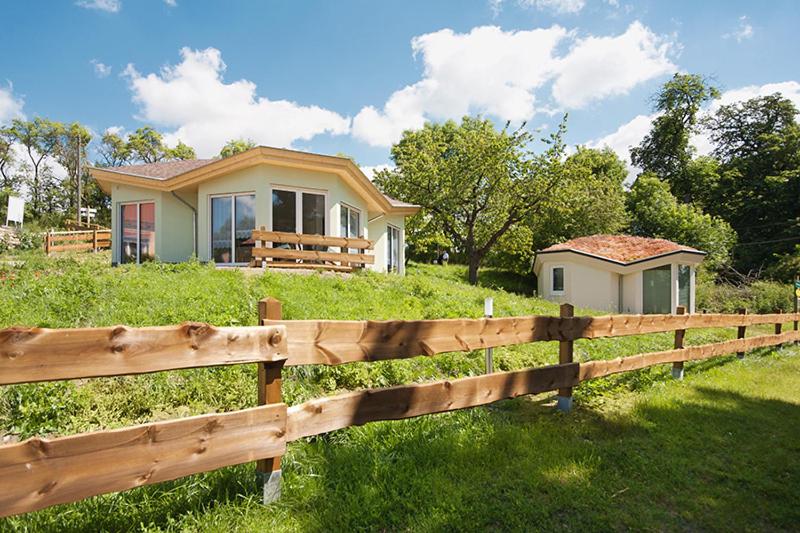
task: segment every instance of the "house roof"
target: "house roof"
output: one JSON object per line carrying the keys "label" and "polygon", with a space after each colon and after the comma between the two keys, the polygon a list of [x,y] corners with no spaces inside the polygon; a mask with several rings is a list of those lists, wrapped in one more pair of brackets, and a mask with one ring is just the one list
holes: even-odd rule
{"label": "house roof", "polygon": [[706,255],[706,253],[691,247],[678,244],[668,240],[625,235],[605,235],[601,234],[577,238],[551,246],[537,252],[537,254],[543,254],[569,251],[611,261],[622,264],[629,264],[654,258],[674,253],[683,252],[694,254]]}
{"label": "house roof", "polygon": [[110,184],[117,183],[164,191],[173,191],[259,164],[265,164],[320,171],[336,174],[366,199],[370,209],[390,214],[411,215],[420,210],[419,206],[396,200],[381,193],[377,188],[349,158],[325,155],[271,147],[259,146],[227,158],[201,159],[182,161],[174,161],[109,168],[91,167],[89,172],[106,192],[110,192]]}

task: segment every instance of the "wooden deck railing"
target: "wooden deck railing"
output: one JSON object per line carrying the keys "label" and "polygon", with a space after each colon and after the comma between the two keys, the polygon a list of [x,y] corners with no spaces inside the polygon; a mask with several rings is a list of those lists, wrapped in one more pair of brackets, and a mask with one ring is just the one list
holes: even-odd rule
{"label": "wooden deck railing", "polygon": [[104,249],[109,249],[111,246],[111,230],[95,230],[65,231],[48,231],[45,235],[45,240],[44,245],[45,251],[48,255],[53,252],[62,251],[89,250],[96,251]]}
{"label": "wooden deck railing", "polygon": [[350,271],[368,264],[374,264],[375,256],[366,252],[373,249],[373,242],[363,238],[346,238],[312,234],[302,234],[268,231],[263,227],[259,230],[254,230],[251,237],[255,244],[252,250],[252,266],[279,268],[306,268],[345,271]]}
{"label": "wooden deck railing", "polygon": [[[11,328],[0,331],[0,385],[40,381],[122,375],[207,366],[258,363],[258,407],[241,410],[48,439],[34,438],[0,447],[0,516],[15,515],[108,492],[124,490],[235,464],[258,460],[257,470],[265,476],[265,501],[276,499],[280,485],[280,459],[288,443],[298,439],[373,421],[399,419],[487,404],[502,399],[557,390],[562,397],[583,381],[660,364],[700,360],[762,347],[800,341],[797,327],[800,314],[734,315],[625,315],[594,317],[572,317],[572,306],[564,303],[560,317],[545,316],[419,321],[281,321],[281,302],[269,298],[259,303],[259,326],[222,328],[197,323],[151,328],[116,327],[75,329]],[[340,394],[288,407],[281,401],[281,370],[283,366],[386,360],[519,344],[540,341],[560,341],[559,364],[529,369]],[[574,340],[675,331],[675,349],[607,360],[574,362],[572,347]],[[738,327],[738,339],[710,344],[682,347],[686,328]],[[744,327],[774,323],[774,333],[745,338]],[[794,330],[782,332],[782,324],[793,321]]]}

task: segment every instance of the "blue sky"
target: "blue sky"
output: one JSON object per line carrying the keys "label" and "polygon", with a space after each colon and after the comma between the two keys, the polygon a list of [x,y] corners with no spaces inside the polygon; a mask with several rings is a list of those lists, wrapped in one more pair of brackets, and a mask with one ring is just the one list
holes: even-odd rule
{"label": "blue sky", "polygon": [[800,72],[797,67],[800,2],[686,1],[567,0],[387,1],[298,2],[167,0],[6,1],[0,51],[0,122],[39,115],[63,121],[80,121],[99,134],[111,127],[124,133],[148,123],[166,133],[169,142],[183,141],[197,148],[199,156],[213,156],[228,137],[248,137],[260,143],[325,153],[347,152],[366,168],[389,163],[389,146],[405,128],[419,127],[426,120],[441,120],[480,113],[502,124],[507,120],[551,132],[565,111],[569,113],[568,143],[611,146],[622,154],[646,132],[651,118],[649,96],[676,70],[709,75],[725,93],[725,102],[779,90],[800,104]]}

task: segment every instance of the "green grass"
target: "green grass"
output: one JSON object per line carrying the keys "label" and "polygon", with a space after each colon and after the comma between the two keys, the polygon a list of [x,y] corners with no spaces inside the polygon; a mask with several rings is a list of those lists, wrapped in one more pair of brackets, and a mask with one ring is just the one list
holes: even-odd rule
{"label": "green grass", "polygon": [[[730,357],[688,365],[685,382],[670,381],[665,367],[584,383],[575,390],[577,409],[567,416],[554,413],[549,396],[504,401],[490,407],[348,429],[291,444],[284,462],[284,497],[276,505],[262,507],[251,463],[118,494],[107,495],[0,521],[0,530],[202,530],[206,531],[341,530],[720,529],[791,530],[800,522],[800,510],[789,502],[800,490],[800,352],[796,347],[752,354],[743,362]],[[408,319],[481,316],[484,296],[494,296],[496,315],[557,314],[556,305],[527,297],[525,281],[488,270],[479,288],[464,284],[464,268],[412,265],[406,278],[364,274],[349,278],[271,274],[255,276],[198,265],[147,265],[142,268],[109,268],[100,258],[46,260],[32,254],[23,267],[0,269],[0,327],[14,324],[61,327],[119,324],[156,325],[198,320],[220,325],[255,325],[257,299],[271,295],[282,300],[285,318]],[[0,390],[0,432],[19,436],[64,434],[255,405],[255,368],[244,365],[128,377],[5,387]],[[338,391],[482,373],[482,352],[378,363],[288,369],[283,385],[288,404]],[[615,357],[672,347],[672,334],[576,342],[576,356],[583,360]],[[496,350],[495,366],[503,370],[553,363],[558,357],[556,343],[539,343]],[[735,337],[735,329],[691,330],[686,343],[697,344]]]}

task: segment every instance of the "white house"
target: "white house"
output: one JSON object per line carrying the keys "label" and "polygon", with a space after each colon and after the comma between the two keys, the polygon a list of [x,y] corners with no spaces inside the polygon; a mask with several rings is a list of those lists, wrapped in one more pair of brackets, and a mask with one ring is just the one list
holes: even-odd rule
{"label": "white house", "polygon": [[576,306],[617,313],[675,313],[677,306],[684,306],[691,314],[695,308],[695,269],[707,253],[666,240],[622,235],[594,235],[574,239],[537,251],[534,262],[534,271],[538,280],[538,293],[542,298],[562,303],[570,303]]}
{"label": "white house", "polygon": [[[417,212],[419,207],[384,196],[350,159],[269,147],[257,147],[227,158],[164,162],[111,168],[91,168],[90,173],[112,199],[112,263],[136,263],[156,259],[167,262],[184,261],[195,255],[201,260],[226,265],[248,265],[254,244],[251,234],[255,228],[304,236],[319,235],[370,240],[374,262],[365,266],[381,272],[404,272],[405,218]],[[300,243],[303,250],[324,250],[328,247]]]}

